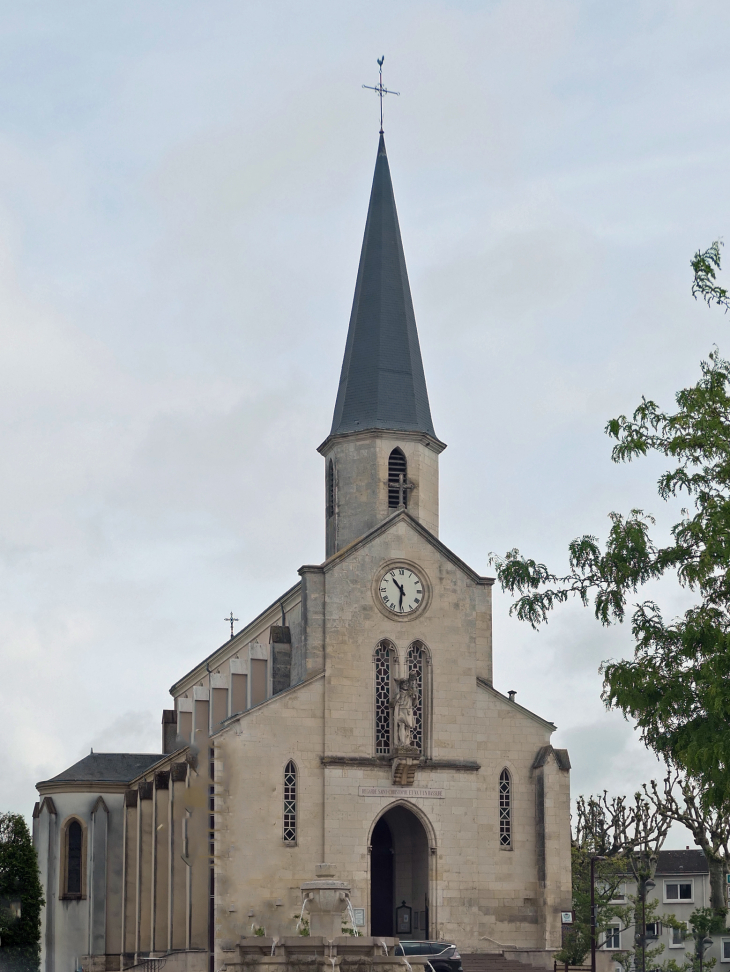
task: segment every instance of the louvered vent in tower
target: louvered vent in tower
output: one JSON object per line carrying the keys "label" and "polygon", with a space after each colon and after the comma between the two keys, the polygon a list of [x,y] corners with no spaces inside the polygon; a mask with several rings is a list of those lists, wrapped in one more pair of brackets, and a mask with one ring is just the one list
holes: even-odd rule
{"label": "louvered vent in tower", "polygon": [[403,505],[407,508],[407,490],[401,486],[407,482],[407,463],[404,453],[397,447],[390,453],[388,464],[388,508],[397,509],[401,503],[401,495]]}

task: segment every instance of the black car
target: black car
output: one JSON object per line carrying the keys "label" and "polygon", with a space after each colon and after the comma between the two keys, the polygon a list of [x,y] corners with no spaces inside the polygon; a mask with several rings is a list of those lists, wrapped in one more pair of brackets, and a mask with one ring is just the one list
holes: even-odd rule
{"label": "black car", "polygon": [[426,959],[436,972],[463,972],[461,957],[455,944],[436,941],[405,941],[401,940],[394,950],[395,955],[403,955],[407,958],[412,956]]}

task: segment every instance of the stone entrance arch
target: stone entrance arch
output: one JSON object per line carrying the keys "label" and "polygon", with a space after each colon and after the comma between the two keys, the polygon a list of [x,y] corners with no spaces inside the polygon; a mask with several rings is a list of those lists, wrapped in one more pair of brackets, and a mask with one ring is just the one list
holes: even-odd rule
{"label": "stone entrance arch", "polygon": [[[434,917],[431,908],[431,849],[433,841],[420,815],[406,804],[398,803],[386,809],[375,822],[370,836],[370,935],[377,937],[397,937],[420,940],[427,939],[431,936]],[[410,931],[398,930],[396,926],[396,909],[404,903],[411,911]]]}

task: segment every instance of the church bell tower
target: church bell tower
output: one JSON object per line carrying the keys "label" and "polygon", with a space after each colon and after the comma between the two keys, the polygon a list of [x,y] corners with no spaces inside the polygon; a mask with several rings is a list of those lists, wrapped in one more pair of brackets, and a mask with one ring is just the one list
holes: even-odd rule
{"label": "church bell tower", "polygon": [[402,506],[431,532],[438,536],[438,457],[445,447],[434,431],[385,144],[381,133],[348,333],[331,432],[318,451],[325,457],[326,554],[327,558],[354,541]]}

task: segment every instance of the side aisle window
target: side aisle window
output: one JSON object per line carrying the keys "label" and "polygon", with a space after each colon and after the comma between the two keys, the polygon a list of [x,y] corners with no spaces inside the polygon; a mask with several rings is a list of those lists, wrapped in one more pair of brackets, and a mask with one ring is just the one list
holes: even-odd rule
{"label": "side aisle window", "polygon": [[503,848],[511,848],[512,844],[511,810],[512,806],[511,779],[509,771],[506,768],[501,771],[499,782],[499,832],[500,846]]}
{"label": "side aisle window", "polygon": [[82,898],[84,891],[84,829],[78,819],[71,819],[65,827],[62,849],[63,857],[63,866],[61,895],[65,898]]}
{"label": "side aisle window", "polygon": [[283,839],[285,844],[296,844],[297,840],[297,769],[295,763],[290,760],[287,764],[284,771],[284,792],[283,815]]}

